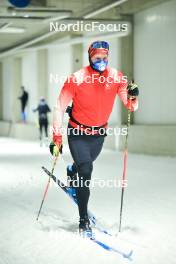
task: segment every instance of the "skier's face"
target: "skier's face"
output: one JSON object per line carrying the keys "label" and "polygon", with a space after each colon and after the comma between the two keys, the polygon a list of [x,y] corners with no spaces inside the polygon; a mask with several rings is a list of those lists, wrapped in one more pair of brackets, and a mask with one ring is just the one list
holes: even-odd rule
{"label": "skier's face", "polygon": [[98,53],[94,55],[91,59],[93,63],[95,63],[100,60],[106,61],[107,63],[108,59],[108,56],[109,55],[105,54]]}
{"label": "skier's face", "polygon": [[92,65],[91,65],[93,69],[97,71],[102,72],[106,69],[108,62],[108,55],[106,54],[97,53],[96,55],[95,53],[94,57],[93,55],[91,59]]}

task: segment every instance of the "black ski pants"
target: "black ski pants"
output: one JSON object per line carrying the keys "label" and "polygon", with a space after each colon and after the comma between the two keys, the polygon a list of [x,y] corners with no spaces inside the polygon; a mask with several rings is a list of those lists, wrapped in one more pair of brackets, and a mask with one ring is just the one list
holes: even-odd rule
{"label": "black ski pants", "polygon": [[104,136],[82,135],[69,135],[68,137],[68,141],[71,154],[78,173],[78,178],[79,184],[77,188],[76,186],[76,194],[78,202],[79,214],[80,218],[84,218],[87,217],[88,199],[89,201],[90,191],[89,186],[93,169],[93,163],[96,159],[100,153],[102,149],[104,141]]}

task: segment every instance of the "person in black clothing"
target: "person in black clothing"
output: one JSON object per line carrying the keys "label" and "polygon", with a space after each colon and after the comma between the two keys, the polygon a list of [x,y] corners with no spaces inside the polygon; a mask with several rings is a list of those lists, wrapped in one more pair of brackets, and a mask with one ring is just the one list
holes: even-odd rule
{"label": "person in black clothing", "polygon": [[47,113],[51,111],[47,103],[46,104],[46,100],[42,97],[40,100],[40,101],[36,109],[33,110],[33,112],[34,112],[38,111],[39,117],[38,115],[39,121],[39,129],[40,137],[40,141],[42,141],[43,128],[45,132],[45,136],[48,137],[48,120]]}
{"label": "person in black clothing", "polygon": [[22,120],[25,124],[26,120],[26,114],[25,109],[28,102],[28,100],[29,96],[27,91],[25,91],[24,86],[21,87],[22,93],[23,94],[19,97],[18,98],[21,102],[21,110]]}

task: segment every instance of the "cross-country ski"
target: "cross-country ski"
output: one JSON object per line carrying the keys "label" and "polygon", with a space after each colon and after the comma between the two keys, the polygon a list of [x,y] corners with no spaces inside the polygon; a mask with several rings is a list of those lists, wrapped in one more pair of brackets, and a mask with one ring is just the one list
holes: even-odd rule
{"label": "cross-country ski", "polygon": [[[114,252],[119,254],[125,258],[131,259],[132,254],[133,252],[132,250],[128,252],[123,251],[117,248],[114,248],[103,242],[97,239],[93,231],[93,236],[90,237],[85,235],[85,237],[89,238],[90,240],[91,241],[95,243],[104,249],[110,252]],[[68,187],[61,181],[57,178],[50,172],[44,167],[42,167],[42,168],[46,174],[54,180],[54,181],[60,188],[62,190],[70,197],[73,202],[77,204],[77,201],[75,196],[75,192],[73,188],[74,187]],[[91,222],[96,228],[98,231],[102,233],[108,235],[106,236],[111,236],[111,234],[105,229],[98,224],[97,221],[96,217],[89,211],[88,210],[88,215]],[[117,243],[119,243],[118,240]]]}

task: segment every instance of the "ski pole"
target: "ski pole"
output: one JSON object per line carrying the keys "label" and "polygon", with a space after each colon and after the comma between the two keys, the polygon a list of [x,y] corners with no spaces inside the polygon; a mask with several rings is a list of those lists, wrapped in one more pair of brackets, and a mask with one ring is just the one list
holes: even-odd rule
{"label": "ski pole", "polygon": [[[42,201],[40,206],[36,220],[38,221],[42,208],[44,202],[49,188],[51,177],[49,177],[46,187],[44,193]],[[52,168],[52,172],[51,170],[52,174],[53,174],[56,164],[57,160],[59,155],[57,155],[54,160]]]}
{"label": "ski pole", "polygon": [[120,232],[121,232],[122,218],[123,205],[124,195],[125,186],[124,185],[126,178],[127,161],[128,155],[128,137],[130,124],[131,118],[131,112],[132,111],[128,110],[127,127],[127,132],[125,140],[124,157],[123,163],[123,167],[122,184],[121,197],[120,214],[119,231]]}

